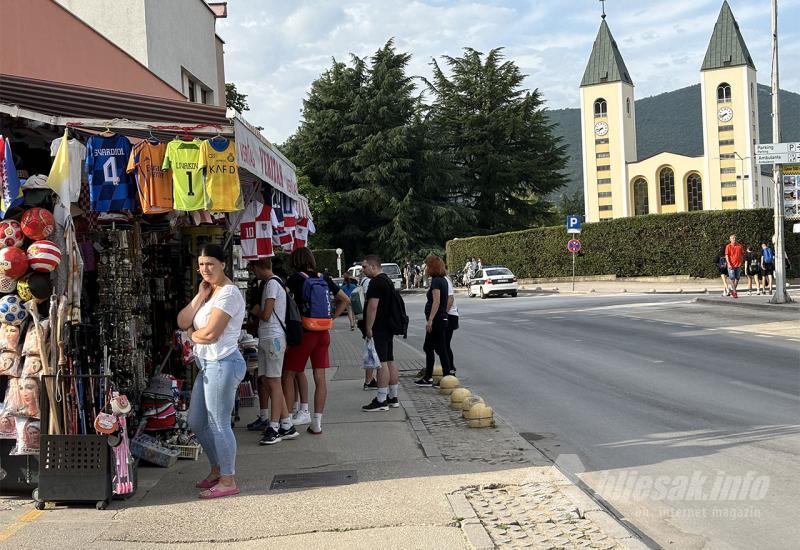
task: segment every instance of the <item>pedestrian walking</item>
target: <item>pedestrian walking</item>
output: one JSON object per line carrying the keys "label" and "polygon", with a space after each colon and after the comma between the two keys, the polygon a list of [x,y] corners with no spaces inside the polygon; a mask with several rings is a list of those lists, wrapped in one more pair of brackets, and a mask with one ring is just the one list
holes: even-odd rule
{"label": "pedestrian walking", "polygon": [[[363,387],[363,391],[373,390],[377,390],[378,386],[375,374],[375,368],[369,368],[364,366],[365,377]],[[360,283],[365,301],[371,279],[362,270],[363,277]],[[366,315],[364,311],[358,324],[364,338],[366,338]],[[366,303],[364,306],[366,312]],[[365,360],[364,365],[367,364]]]}
{"label": "pedestrian walking", "polygon": [[456,374],[456,367],[454,361],[454,355],[452,349],[452,339],[454,331],[458,329],[460,316],[458,308],[455,302],[455,295],[453,281],[449,276],[445,276],[448,283],[447,319],[446,345],[451,367],[452,373]]}
{"label": "pedestrian walking", "polygon": [[[271,258],[267,258],[250,262],[251,268],[258,279],[265,281],[260,307],[258,334],[259,339],[258,356],[258,379],[259,389],[264,388],[271,401],[271,406],[262,437],[259,443],[263,445],[272,445],[282,441],[296,438],[299,434],[294,427],[282,387],[282,372],[287,343],[284,321],[286,317],[287,295],[282,279],[274,274]],[[262,402],[262,415],[265,413]],[[261,390],[259,396],[261,402]]]}
{"label": "pedestrian walking", "polygon": [[425,375],[414,383],[419,386],[434,386],[432,378],[435,359],[434,352],[439,356],[444,376],[451,374],[450,358],[447,349],[446,339],[448,318],[447,317],[447,307],[448,285],[445,278],[446,270],[442,259],[433,255],[426,258],[425,264],[429,275],[431,279],[425,307],[426,325],[426,335],[423,348],[426,355]]}
{"label": "pedestrian walking", "polygon": [[733,233],[729,238],[729,243],[725,249],[725,257],[728,268],[728,276],[731,286],[730,293],[733,298],[738,298],[737,288],[741,274],[744,251],[743,246],[737,242],[737,236]]}
{"label": "pedestrian walking", "polygon": [[[345,273],[343,279],[343,284],[341,288],[348,298],[351,298],[352,292],[358,288],[358,286],[349,273]],[[355,331],[356,322],[355,315],[351,303],[348,303],[346,309],[350,323],[350,330]]]}
{"label": "pedestrian walking", "polygon": [[226,258],[222,246],[207,244],[201,248],[198,259],[198,270],[202,279],[197,293],[190,303],[180,311],[177,321],[179,327],[187,332],[188,338],[195,344],[194,349],[200,368],[192,390],[188,421],[209,460],[211,469],[206,478],[196,483],[196,488],[206,489],[199,494],[200,498],[207,499],[229,496],[240,493],[235,481],[236,440],[231,425],[230,416],[234,407],[237,389],[246,372],[246,365],[237,345],[245,315],[246,304],[240,290],[225,274]]}
{"label": "pedestrian walking", "polygon": [[725,249],[726,245],[722,244],[719,249],[717,256],[715,259],[715,265],[717,266],[723,286],[722,296],[728,296],[730,292],[729,290],[727,261],[725,255]]}
{"label": "pedestrian walking", "polygon": [[771,295],[773,291],[775,256],[774,251],[765,241],[760,244],[762,249],[761,254],[761,265],[762,275],[764,279],[764,288],[767,293]]}
{"label": "pedestrian walking", "polygon": [[[322,420],[327,394],[327,387],[325,374],[329,366],[330,329],[334,319],[343,313],[349,301],[348,297],[330,277],[317,271],[315,257],[308,247],[301,247],[292,252],[290,262],[296,272],[288,278],[286,284],[300,311],[304,329],[302,339],[299,345],[288,348],[285,355],[283,369],[283,390],[287,402],[295,402],[295,381],[298,387],[300,396],[300,408],[292,419],[294,425],[309,424],[307,431],[315,435],[322,434]],[[308,384],[305,374],[306,364],[310,358],[315,385],[313,418],[310,414],[308,404]],[[331,317],[330,295],[334,295],[335,309]]]}
{"label": "pedestrian walking", "polygon": [[761,295],[763,288],[762,278],[761,274],[760,257],[758,253],[754,252],[751,246],[747,246],[745,257],[745,270],[748,280],[748,295],[752,295],[754,279],[756,283],[757,295]]}
{"label": "pedestrian walking", "polygon": [[363,262],[363,271],[370,279],[369,285],[366,296],[367,302],[365,312],[365,336],[372,339],[380,362],[380,367],[377,374],[377,395],[370,403],[363,406],[362,410],[366,412],[381,411],[399,407],[398,393],[399,383],[399,373],[394,360],[393,349],[393,332],[390,324],[395,290],[392,282],[382,270],[380,259],[377,255],[367,255]]}

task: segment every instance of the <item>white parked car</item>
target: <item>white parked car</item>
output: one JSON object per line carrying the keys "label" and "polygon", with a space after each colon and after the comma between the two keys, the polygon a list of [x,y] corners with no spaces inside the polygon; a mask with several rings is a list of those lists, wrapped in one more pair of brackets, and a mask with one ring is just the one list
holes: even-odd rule
{"label": "white parked car", "polygon": [[477,272],[471,281],[467,291],[469,298],[478,295],[483,299],[491,295],[500,295],[507,294],[516,298],[518,289],[517,283],[517,279],[509,269],[501,266],[489,266],[477,271]]}
{"label": "white parked car", "polygon": [[[382,271],[392,280],[395,290],[402,290],[402,273],[397,263],[381,263]],[[353,278],[360,281],[362,277],[362,269],[361,265],[355,265],[348,269],[348,271]]]}

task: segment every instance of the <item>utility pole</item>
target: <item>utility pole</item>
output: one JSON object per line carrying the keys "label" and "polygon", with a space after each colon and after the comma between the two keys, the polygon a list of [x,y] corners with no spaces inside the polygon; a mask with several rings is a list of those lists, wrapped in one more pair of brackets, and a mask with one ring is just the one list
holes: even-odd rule
{"label": "utility pole", "polygon": [[[774,223],[775,239],[775,276],[776,284],[775,293],[771,299],[771,303],[778,304],[792,302],[786,290],[786,273],[784,256],[785,252],[784,239],[784,203],[782,170],[780,164],[773,164],[773,170],[775,197]],[[771,0],[772,10],[772,73],[771,77],[772,91],[772,119],[773,143],[781,143],[779,107],[779,74],[778,51],[777,0]]]}

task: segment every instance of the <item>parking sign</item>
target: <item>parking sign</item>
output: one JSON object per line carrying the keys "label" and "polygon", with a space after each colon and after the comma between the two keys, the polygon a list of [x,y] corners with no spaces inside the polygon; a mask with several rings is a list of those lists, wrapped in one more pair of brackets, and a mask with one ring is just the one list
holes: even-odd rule
{"label": "parking sign", "polygon": [[566,221],[567,233],[581,233],[581,215],[567,215]]}

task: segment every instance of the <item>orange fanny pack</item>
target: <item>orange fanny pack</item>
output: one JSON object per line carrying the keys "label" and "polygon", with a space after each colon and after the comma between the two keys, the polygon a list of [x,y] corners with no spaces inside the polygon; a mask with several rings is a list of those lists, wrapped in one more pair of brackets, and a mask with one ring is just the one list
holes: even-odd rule
{"label": "orange fanny pack", "polygon": [[333,325],[333,318],[318,318],[302,317],[302,325],[304,330],[312,332],[318,332],[327,331],[331,329]]}

